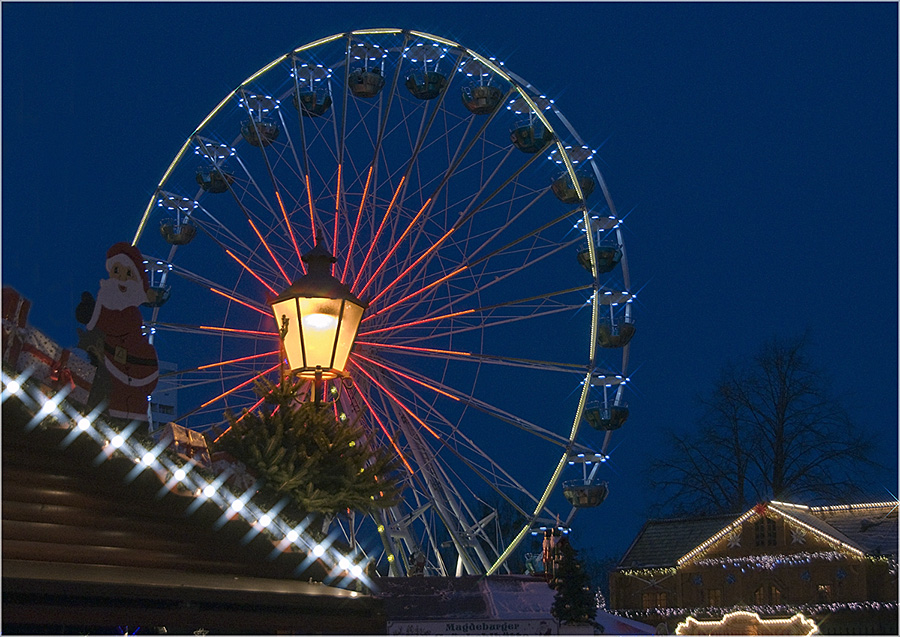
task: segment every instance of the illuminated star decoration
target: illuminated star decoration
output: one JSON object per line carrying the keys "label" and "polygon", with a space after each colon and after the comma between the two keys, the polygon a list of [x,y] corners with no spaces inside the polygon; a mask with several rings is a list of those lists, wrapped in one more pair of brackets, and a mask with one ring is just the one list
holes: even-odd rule
{"label": "illuminated star decoration", "polygon": [[792,537],[791,544],[805,544],[806,530],[801,528],[792,528],[791,531]]}
{"label": "illuminated star decoration", "polygon": [[741,533],[739,529],[727,536],[727,544],[728,548],[735,548],[741,546]]}

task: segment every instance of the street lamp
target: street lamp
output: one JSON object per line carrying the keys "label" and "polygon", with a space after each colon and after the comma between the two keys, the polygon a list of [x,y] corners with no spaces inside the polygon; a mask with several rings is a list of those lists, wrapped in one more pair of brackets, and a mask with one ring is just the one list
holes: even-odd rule
{"label": "street lamp", "polygon": [[324,242],[319,238],[315,247],[300,258],[307,264],[307,274],[299,278],[279,296],[270,302],[291,371],[301,377],[318,381],[346,375],[345,368],[366,304],[353,295],[350,289],[331,274],[331,266],[337,260],[324,246]]}

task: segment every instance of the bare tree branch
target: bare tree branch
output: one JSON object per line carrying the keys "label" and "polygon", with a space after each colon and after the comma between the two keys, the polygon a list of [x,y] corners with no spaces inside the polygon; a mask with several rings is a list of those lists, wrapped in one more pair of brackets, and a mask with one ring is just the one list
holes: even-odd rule
{"label": "bare tree branch", "polygon": [[845,409],[831,394],[826,377],[808,360],[806,335],[786,341],[774,339],[765,343],[753,359],[738,366],[726,366],[713,390],[700,401],[703,411],[694,431],[687,434],[670,433],[666,456],[652,461],[650,468],[650,481],[659,505],[674,512],[713,513],[743,510],[761,500],[795,498],[811,504],[826,500],[833,502],[858,496],[863,492],[858,483],[866,468],[877,466],[869,459],[872,442],[858,431]]}

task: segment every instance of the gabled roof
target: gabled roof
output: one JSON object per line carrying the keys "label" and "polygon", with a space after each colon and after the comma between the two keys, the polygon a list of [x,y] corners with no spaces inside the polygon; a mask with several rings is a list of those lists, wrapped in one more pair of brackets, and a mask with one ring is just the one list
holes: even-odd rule
{"label": "gabled roof", "polygon": [[648,520],[620,562],[618,568],[645,568],[674,567],[680,557],[733,522],[736,517],[731,514],[705,517]]}
{"label": "gabled roof", "polygon": [[[897,502],[870,503],[813,507],[774,501],[763,506],[812,532],[838,549],[861,555],[884,555],[896,557],[898,552],[898,525]],[[759,516],[761,509],[759,505],[739,515],[732,514],[692,518],[648,520],[618,565],[619,569],[670,568],[701,556],[727,533],[749,520]]]}
{"label": "gabled roof", "polygon": [[852,546],[869,555],[884,555],[897,557],[898,551],[898,502],[869,503],[846,505],[807,507],[772,501],[771,506],[784,514],[791,515],[821,530],[821,532]]}

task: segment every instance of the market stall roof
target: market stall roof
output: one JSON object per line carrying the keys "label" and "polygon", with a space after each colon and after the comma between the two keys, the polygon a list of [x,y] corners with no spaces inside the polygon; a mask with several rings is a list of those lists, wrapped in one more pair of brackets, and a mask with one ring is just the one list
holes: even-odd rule
{"label": "market stall roof", "polygon": [[86,435],[67,441],[68,430],[42,426],[29,427],[34,414],[14,396],[3,401],[2,436],[3,516],[2,539],[3,632],[55,632],[78,629],[101,630],[123,626],[165,626],[169,632],[213,631],[266,633],[282,630],[312,630],[323,633],[368,634],[385,626],[379,602],[370,596],[313,582],[327,576],[327,569],[303,553],[282,550],[240,518],[228,520],[216,505],[168,490],[153,471],[134,472],[135,464],[124,458],[111,458],[96,464],[100,446]]}

